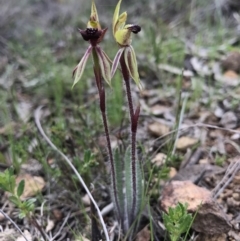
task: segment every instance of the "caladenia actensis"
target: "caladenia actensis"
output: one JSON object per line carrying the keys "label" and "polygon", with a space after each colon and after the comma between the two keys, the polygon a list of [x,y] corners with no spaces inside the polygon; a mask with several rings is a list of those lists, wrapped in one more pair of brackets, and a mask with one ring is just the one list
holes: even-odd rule
{"label": "caladenia actensis", "polygon": [[[131,239],[132,231],[136,228],[135,221],[142,207],[143,194],[142,171],[140,163],[137,157],[136,148],[136,137],[138,122],[140,111],[140,106],[134,108],[131,91],[131,78],[135,81],[139,88],[141,88],[136,58],[134,50],[131,44],[131,33],[137,33],[141,30],[140,26],[131,24],[125,25],[127,17],[127,13],[125,12],[119,16],[121,0],[117,4],[114,14],[113,21],[113,31],[114,37],[120,47],[114,59],[112,69],[110,66],[111,61],[98,44],[102,41],[107,29],[101,29],[95,3],[92,1],[91,15],[86,30],[79,30],[84,40],[90,43],[82,59],[73,71],[74,81],[73,87],[81,78],[87,62],[90,55],[92,55],[93,61],[93,69],[100,102],[99,106],[104,127],[111,173],[111,178],[112,198],[116,215],[122,229],[124,235],[128,235],[127,239]],[[131,144],[125,151],[124,155],[117,149],[113,151],[111,147],[108,124],[106,112],[106,101],[105,88],[103,78],[111,87],[111,79],[116,71],[119,64],[120,63],[123,78],[125,83],[130,121],[130,135]]]}
{"label": "caladenia actensis", "polygon": [[[131,80],[132,78],[140,89],[141,87],[140,78],[139,78],[137,62],[135,52],[131,44],[131,33],[136,34],[141,31],[141,27],[133,24],[125,24],[127,19],[127,13],[125,12],[119,16],[120,6],[122,0],[119,0],[114,13],[113,20],[113,34],[116,41],[120,47],[113,61],[111,72],[111,76],[113,77],[120,62],[122,74],[126,89],[126,93],[129,110],[131,137],[131,142],[130,147],[126,150],[124,159],[123,168],[125,175],[121,176],[125,180],[124,184],[121,188],[125,188],[125,193],[123,196],[124,202],[120,201],[118,202],[123,204],[122,210],[119,210],[119,217],[123,226],[123,230],[125,234],[128,233],[130,228],[136,220],[142,206],[143,196],[142,171],[140,163],[137,157],[136,137],[138,122],[140,111],[140,107],[139,105],[134,109],[131,91]],[[119,194],[121,189],[117,190]],[[115,163],[117,163],[117,159],[115,159]]]}

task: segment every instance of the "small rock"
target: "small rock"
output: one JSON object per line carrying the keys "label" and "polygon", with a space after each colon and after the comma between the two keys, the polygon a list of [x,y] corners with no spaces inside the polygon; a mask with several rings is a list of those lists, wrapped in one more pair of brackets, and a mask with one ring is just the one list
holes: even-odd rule
{"label": "small rock", "polygon": [[165,164],[167,157],[164,153],[159,153],[154,157],[155,158],[151,160],[151,164],[152,162],[155,166],[160,167]]}
{"label": "small rock", "polygon": [[205,172],[210,169],[210,165],[198,164],[194,165],[189,165],[185,167],[180,169],[177,174],[173,177],[173,180],[178,181],[190,181],[194,183],[201,179],[204,175]]}
{"label": "small rock", "polygon": [[162,193],[160,200],[160,206],[162,210],[168,213],[169,207],[175,207],[179,201],[184,204],[186,203],[188,204],[187,211],[194,214],[197,212],[197,215],[192,226],[192,228],[198,232],[208,234],[220,234],[228,232],[231,228],[230,224],[226,215],[222,210],[219,205],[212,197],[211,192],[204,188],[199,187],[189,181],[172,181],[163,188]]}
{"label": "small rock", "polygon": [[[235,141],[240,139],[240,134],[238,133],[234,133],[230,138],[232,139],[230,140],[235,140]],[[240,131],[240,130],[239,129],[239,131]]]}
{"label": "small rock", "polygon": [[0,214],[0,222],[2,222],[5,218],[5,217],[1,212]]}
{"label": "small rock", "polygon": [[235,71],[229,70],[224,73],[224,77],[226,77],[226,80],[238,80],[239,78],[239,76]]}
{"label": "small rock", "polygon": [[184,150],[195,145],[195,143],[196,145],[198,141],[197,139],[186,136],[184,136],[182,137],[177,140],[177,144],[176,145],[177,149],[182,150]]}
{"label": "small rock", "polygon": [[223,116],[224,112],[224,110],[218,106],[215,110],[214,113],[215,116],[219,118],[221,118]]}
{"label": "small rock", "polygon": [[47,220],[47,225],[45,229],[45,230],[47,233],[52,230],[55,226],[55,221],[50,219]]}
{"label": "small rock", "polygon": [[238,121],[236,116],[234,112],[230,111],[229,111],[225,113],[224,114],[222,117],[220,122],[223,127],[224,125],[224,127],[229,129],[233,129],[237,127],[237,121]]}
{"label": "small rock", "polygon": [[157,116],[162,115],[166,112],[169,112],[169,107],[167,107],[162,105],[156,104],[158,105],[153,105],[155,106],[151,107],[151,110],[152,114]]}
{"label": "small rock", "polygon": [[240,70],[240,52],[236,51],[235,52],[231,52],[226,58],[226,59],[222,61],[222,64],[221,64],[224,71],[231,70],[237,72],[239,72]]}
{"label": "small rock", "polygon": [[240,241],[240,231],[234,230],[233,229],[229,231],[228,235],[231,239],[228,240],[239,241]]}
{"label": "small rock", "polygon": [[201,233],[202,234],[199,234],[196,240],[197,241],[226,241],[227,235],[223,233],[221,234],[209,235]]}
{"label": "small rock", "polygon": [[91,202],[90,198],[89,198],[88,194],[85,194],[82,198],[83,205],[84,203],[86,206],[90,206]]}
{"label": "small rock", "polygon": [[45,182],[43,178],[39,176],[32,176],[29,174],[23,174],[25,175],[20,175],[16,178],[16,182],[19,183],[20,183],[21,180],[24,180],[25,182],[24,190],[22,196],[21,194],[21,199],[24,200],[29,197],[31,197],[42,191],[45,186]]}
{"label": "small rock", "polygon": [[240,172],[239,175],[235,175],[233,179],[233,183],[236,184],[240,185]]}
{"label": "small rock", "polygon": [[176,168],[172,167],[170,168],[169,177],[170,179],[174,177],[177,173],[177,172]]}
{"label": "small rock", "polygon": [[136,238],[135,240],[138,241],[150,241],[151,239],[151,234],[148,228],[148,225],[144,227],[141,231],[137,233]]}
{"label": "small rock", "polygon": [[[105,150],[107,147],[107,143],[106,138],[103,134],[103,136],[99,136],[97,140],[97,142],[99,146],[99,147],[101,150]],[[111,148],[113,149],[117,148],[117,147],[119,143],[117,142],[119,142],[117,137],[113,135],[110,135]]]}
{"label": "small rock", "polygon": [[170,129],[169,127],[163,124],[158,122],[153,122],[155,123],[150,124],[148,127],[149,132],[154,135],[158,137],[163,136],[161,135],[165,135],[169,133]]}
{"label": "small rock", "polygon": [[28,162],[26,162],[21,165],[20,173],[23,174],[27,173],[33,175],[33,176],[40,175],[43,171],[43,165],[37,160],[32,158],[28,160],[26,161]]}
{"label": "small rock", "polygon": [[33,239],[29,231],[28,230],[24,230],[24,233],[23,231],[25,238],[26,236],[26,240],[20,233],[19,236],[16,240],[17,241],[26,241],[27,238],[28,241],[32,241]]}
{"label": "small rock", "polygon": [[240,194],[238,193],[233,193],[232,197],[233,195],[233,197],[236,201],[240,201]]}

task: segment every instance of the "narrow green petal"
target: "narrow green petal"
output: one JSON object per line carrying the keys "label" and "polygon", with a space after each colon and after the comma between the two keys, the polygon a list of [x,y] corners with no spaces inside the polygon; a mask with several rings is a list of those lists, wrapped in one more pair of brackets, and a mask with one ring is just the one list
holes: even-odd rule
{"label": "narrow green petal", "polygon": [[143,89],[142,88],[140,81],[138,70],[138,67],[135,53],[133,48],[130,44],[130,46],[126,47],[124,52],[124,56],[125,62],[126,64],[131,77],[135,82],[137,85],[139,89]]}
{"label": "narrow green petal", "polygon": [[119,1],[115,9],[113,17],[113,35],[115,35],[116,29],[116,25],[118,21],[119,15],[120,7],[122,0],[119,0]]}
{"label": "narrow green petal", "polygon": [[86,63],[92,50],[92,46],[90,45],[86,51],[84,55],[79,63],[75,69],[73,73],[73,74],[75,78],[74,77],[74,82],[72,88],[76,85],[81,78],[86,65]]}
{"label": "narrow green petal", "polygon": [[109,59],[102,49],[99,47],[95,47],[97,55],[98,55],[98,59],[102,75],[102,76],[104,79],[109,85],[111,88],[111,69]]}
{"label": "narrow green petal", "polygon": [[121,14],[118,19],[117,23],[115,25],[115,32],[120,29],[123,29],[125,25],[127,18],[127,12],[125,12]]}

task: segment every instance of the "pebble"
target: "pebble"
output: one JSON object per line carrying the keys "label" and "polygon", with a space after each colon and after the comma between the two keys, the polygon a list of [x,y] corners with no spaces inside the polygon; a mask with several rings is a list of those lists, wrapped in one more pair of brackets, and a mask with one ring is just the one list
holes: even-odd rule
{"label": "pebble", "polygon": [[240,201],[240,194],[238,193],[233,193],[232,197],[237,201]]}

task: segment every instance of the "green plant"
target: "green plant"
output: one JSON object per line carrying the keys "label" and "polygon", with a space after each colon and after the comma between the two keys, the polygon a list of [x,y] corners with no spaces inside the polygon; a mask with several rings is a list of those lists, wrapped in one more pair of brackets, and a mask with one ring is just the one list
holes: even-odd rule
{"label": "green plant", "polygon": [[19,213],[19,218],[22,219],[26,217],[29,221],[31,223],[37,228],[45,240],[47,240],[45,234],[35,218],[34,214],[34,210],[35,208],[34,204],[36,201],[35,197],[27,200],[22,200],[21,197],[24,191],[25,186],[25,182],[26,181],[22,180],[17,184],[16,180],[16,176],[14,174],[14,170],[13,168],[9,168],[4,171],[4,172],[0,173],[0,189],[4,190],[4,191],[9,193],[9,201],[19,208],[20,212]]}
{"label": "green plant", "polygon": [[166,228],[170,237],[171,241],[176,241],[180,239],[181,235],[187,232],[188,232],[189,229],[193,221],[194,217],[192,217],[192,215],[187,212],[187,204],[183,204],[179,202],[174,208],[172,207],[169,208],[168,213],[163,213],[163,221]]}
{"label": "green plant", "polygon": [[218,166],[223,166],[223,165],[226,160],[226,156],[222,155],[224,156],[221,156],[217,154],[215,158],[215,164]]}
{"label": "green plant", "polygon": [[[136,136],[140,111],[140,105],[138,105],[136,109],[134,109],[131,91],[131,80],[132,78],[140,89],[141,86],[135,52],[131,44],[132,40],[131,37],[131,33],[136,34],[141,31],[141,27],[134,24],[126,24],[127,16],[126,11],[119,15],[121,0],[119,0],[114,13],[113,20],[113,34],[116,41],[120,47],[113,61],[111,72],[111,76],[113,77],[117,69],[119,62],[121,67],[123,79],[126,87],[126,93],[130,118],[131,144],[125,152],[124,161],[120,166],[119,163],[118,158],[115,158],[115,167],[117,175],[116,178],[116,183],[121,182],[121,186],[117,186],[117,192],[118,196],[115,199],[118,217],[121,221],[121,224],[123,228],[123,232],[126,234],[140,212],[142,205],[143,186],[142,181],[141,164],[137,158],[136,147]],[[122,191],[124,187],[126,190],[125,194],[121,195],[118,194]],[[124,184],[121,180],[125,180]]]}
{"label": "green plant", "polygon": [[9,200],[20,209],[19,218],[23,219],[22,218],[26,217],[30,218],[34,209],[34,202],[37,200],[33,198],[25,201],[26,200],[21,200],[21,194],[22,196],[24,190],[25,184],[24,180],[21,180],[17,185],[16,180],[16,178],[14,174],[14,170],[13,168],[9,168],[4,171],[5,172],[0,173],[0,188],[5,191],[9,193]]}

